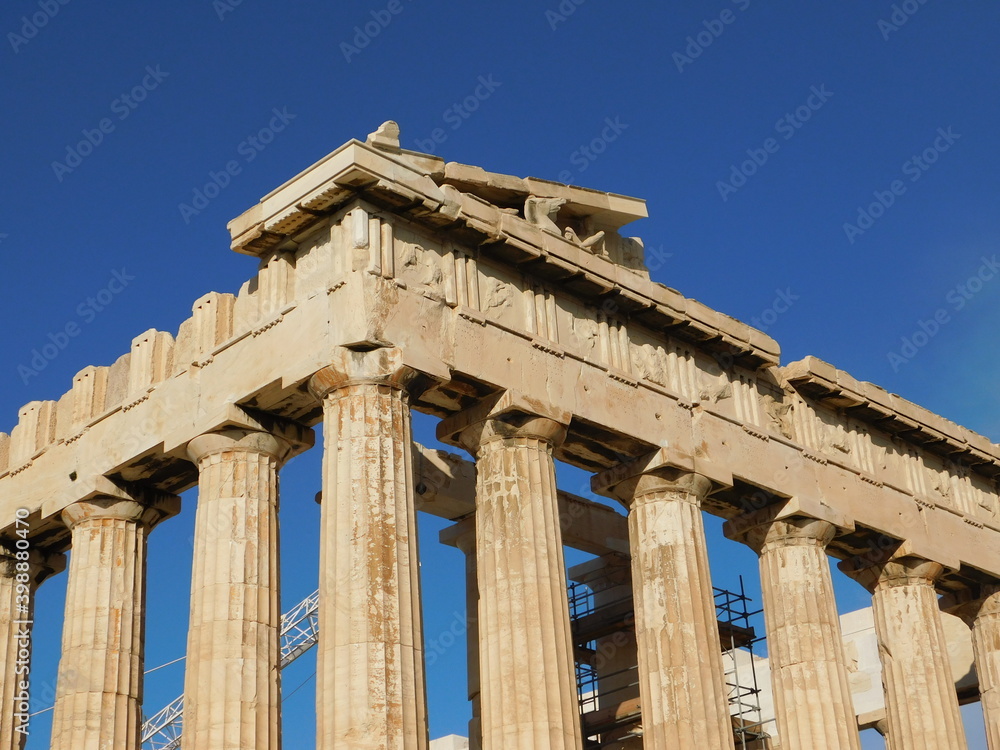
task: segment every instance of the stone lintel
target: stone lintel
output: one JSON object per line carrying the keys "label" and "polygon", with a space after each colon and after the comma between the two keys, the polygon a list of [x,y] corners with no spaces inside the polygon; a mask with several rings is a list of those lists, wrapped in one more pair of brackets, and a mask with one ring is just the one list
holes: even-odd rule
{"label": "stone lintel", "polygon": [[567,572],[569,580],[587,585],[593,590],[606,588],[617,585],[631,584],[631,557],[627,554],[612,552],[569,568]]}
{"label": "stone lintel", "polygon": [[893,561],[904,557],[919,558],[940,564],[948,574],[960,571],[961,564],[958,552],[953,546],[917,545],[907,539],[901,543],[892,556]]}
{"label": "stone lintel", "polygon": [[849,533],[855,531],[855,525],[852,519],[827,504],[810,498],[794,497],[780,500],[770,505],[751,512],[741,514],[725,522],[722,533],[729,539],[753,545],[748,537],[776,521],[788,520],[794,518],[804,518],[827,522],[837,528],[839,533]]}
{"label": "stone lintel", "polygon": [[564,545],[596,555],[614,553],[631,556],[627,517],[608,506],[560,490],[557,494],[563,541]]}
{"label": "stone lintel", "polygon": [[876,728],[878,724],[887,720],[886,712],[884,708],[859,714],[857,718],[858,724],[860,730]]}
{"label": "stone lintel", "polygon": [[[609,507],[560,490],[556,492],[562,529],[563,545],[595,555],[617,555],[627,560],[629,556],[629,544],[627,518]],[[465,512],[450,518],[458,520],[456,524],[440,531],[440,543],[461,548],[462,535],[475,528],[473,493],[462,498],[452,497],[450,491],[442,492],[446,496],[440,507],[425,507],[420,509],[442,517],[449,517],[436,511],[447,507],[462,508]],[[462,461],[469,466],[474,467],[473,463]]]}
{"label": "stone lintel", "polygon": [[593,476],[591,480],[591,489],[597,494],[621,501],[616,489],[625,482],[632,481],[644,475],[661,472],[699,475],[712,482],[712,488],[709,493],[733,486],[733,476],[722,465],[702,457],[691,455],[680,455],[668,447],[664,447],[630,461],[623,462]]}
{"label": "stone lintel", "polygon": [[93,518],[122,518],[145,524],[151,529],[163,521],[179,514],[181,507],[180,497],[161,492],[139,490],[131,492],[121,492],[114,494],[101,494],[72,503],[62,509],[61,518],[64,524],[71,529],[81,522]]}
{"label": "stone lintel", "polygon": [[[599,555],[596,559],[573,568],[570,572],[578,570],[583,574],[592,566],[602,569],[613,561],[628,566],[630,558],[628,543],[627,518],[605,506],[559,491],[558,496],[560,518],[568,518],[572,520],[563,527],[563,542],[565,546]],[[475,547],[475,515],[470,515],[439,531],[440,543],[460,549],[468,554]]]}
{"label": "stone lintel", "polygon": [[456,520],[475,512],[476,478],[475,464],[447,451],[428,448],[414,441],[412,450],[414,473],[414,492],[417,510],[452,520]]}
{"label": "stone lintel", "polygon": [[533,398],[525,394],[510,390],[505,390],[497,396],[486,399],[468,409],[450,416],[439,423],[437,429],[437,438],[445,443],[465,448],[461,436],[466,430],[478,424],[493,420],[507,421],[517,425],[518,420],[546,419],[568,428],[572,416],[571,412]]}
{"label": "stone lintel", "polygon": [[[474,524],[476,474],[475,463],[445,451],[427,448],[419,443],[413,443],[415,493],[417,498],[417,510],[452,521],[461,522],[467,519]],[[556,490],[564,545],[595,555],[617,554],[629,556],[627,517],[605,505],[594,502],[562,490]],[[441,543],[457,546],[444,536],[449,529],[443,529]],[[314,497],[318,504],[322,504],[322,491]]]}
{"label": "stone lintel", "polygon": [[866,555],[859,555],[841,561],[837,566],[841,571],[873,593],[884,578],[896,579],[900,577],[897,573],[903,573],[904,577],[927,578],[936,581],[944,574],[957,572],[959,567],[957,559],[947,562],[915,552],[909,541],[905,540],[883,550]]}
{"label": "stone lintel", "polygon": [[334,389],[358,383],[372,383],[393,386],[419,393],[427,388],[450,379],[450,371],[441,360],[417,346],[406,352],[387,343],[366,341],[338,347],[334,350],[330,364],[315,373],[309,381],[309,390],[319,400]]}
{"label": "stone lintel", "polygon": [[164,453],[188,461],[187,446],[192,440],[203,435],[233,429],[267,433],[282,439],[291,446],[290,458],[311,448],[315,442],[314,430],[297,423],[263,412],[251,409],[235,404],[227,404],[224,408],[212,414],[199,418],[196,424],[187,427],[182,431],[176,431],[164,441]]}
{"label": "stone lintel", "polygon": [[938,601],[941,611],[955,616],[963,620],[971,628],[980,614],[996,614],[1000,609],[1000,580],[989,583],[985,582],[970,582],[966,588],[946,592]]}
{"label": "stone lintel", "polygon": [[868,532],[871,539],[883,540],[879,547],[842,561],[837,565],[841,571],[861,582],[857,575],[862,573],[867,569],[880,567],[903,558],[917,558],[940,564],[948,574],[958,573],[963,567],[960,556],[964,552],[948,540],[939,542],[930,534],[925,534],[918,540],[895,538],[871,528]]}
{"label": "stone lintel", "polygon": [[74,483],[75,492],[70,503],[65,502],[66,498],[53,498],[42,506],[41,512],[42,518],[57,514],[70,504],[75,502],[108,499],[130,501],[161,510],[165,516],[172,516],[180,512],[180,500],[178,496],[133,483],[119,483],[102,475],[78,478]]}
{"label": "stone lintel", "polygon": [[403,363],[422,376],[411,388],[411,392],[416,396],[431,388],[449,381],[452,377],[451,369],[440,357],[440,352],[426,346],[421,342],[414,342],[407,345],[403,351]]}

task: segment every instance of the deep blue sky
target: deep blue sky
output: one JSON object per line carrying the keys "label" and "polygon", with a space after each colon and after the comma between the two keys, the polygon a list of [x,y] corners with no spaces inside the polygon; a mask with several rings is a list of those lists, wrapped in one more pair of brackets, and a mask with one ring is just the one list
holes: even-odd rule
{"label": "deep blue sky", "polygon": [[[878,23],[894,12],[889,0],[817,4],[745,0],[684,3],[541,2],[504,5],[411,0],[333,3],[185,0],[161,4],[67,2],[34,35],[21,17],[43,12],[37,0],[10,0],[0,14],[0,73],[4,102],[0,128],[0,250],[4,271],[0,311],[10,323],[0,330],[0,428],[9,431],[23,402],[60,397],[78,369],[112,362],[147,327],[175,331],[196,298],[211,290],[234,292],[255,271],[253,261],[229,252],[225,224],[274,187],[352,137],[362,138],[387,118],[399,121],[405,146],[416,148],[441,128],[437,154],[499,172],[554,179],[647,198],[651,218],[633,225],[650,250],[660,248],[654,278],[750,323],[755,319],[782,344],[786,363],[811,353],[999,440],[996,334],[1000,316],[1000,277],[989,263],[1000,250],[1000,147],[996,138],[1000,8],[991,3],[927,1],[897,29]],[[149,667],[182,654],[193,501],[188,495],[186,512],[151,537]],[[285,475],[285,606],[315,587],[316,507],[310,501],[319,484],[319,449],[293,462]],[[461,613],[460,554],[435,544],[437,522],[423,518],[428,639],[447,631]],[[465,731],[460,644],[446,651],[431,670],[432,736]],[[44,586],[39,605],[37,685],[52,677],[58,635],[63,579]],[[287,747],[312,746],[312,680],[286,703]],[[716,580],[730,586],[742,572],[755,587],[753,557],[712,533]],[[241,171],[199,214],[182,216],[180,205],[234,158]],[[179,665],[149,677],[147,707],[156,709],[181,689]],[[35,375],[31,356],[71,322],[81,333]],[[106,288],[115,271],[135,278],[99,312],[79,309]],[[262,151],[246,140],[271,123],[275,109],[294,116]],[[362,49],[345,51],[373,13],[392,20]],[[847,228],[878,194],[891,206],[861,233]],[[67,153],[105,120],[101,143],[79,163]],[[838,582],[842,610],[862,606],[866,598],[854,584]],[[941,310],[945,323],[911,349],[903,345]],[[481,78],[492,82],[473,113],[452,109],[477,91]],[[312,658],[285,679],[288,692],[311,674]],[[133,108],[120,97],[144,83],[150,88]],[[603,134],[614,135],[590,157],[579,149]],[[733,171],[756,155],[750,177],[732,182]],[[47,748],[43,718],[29,748]],[[782,293],[794,302],[782,315],[771,312]],[[419,420],[419,437],[428,441],[433,420]],[[582,478],[566,472],[567,488],[578,489]],[[987,281],[965,286],[980,271]]]}

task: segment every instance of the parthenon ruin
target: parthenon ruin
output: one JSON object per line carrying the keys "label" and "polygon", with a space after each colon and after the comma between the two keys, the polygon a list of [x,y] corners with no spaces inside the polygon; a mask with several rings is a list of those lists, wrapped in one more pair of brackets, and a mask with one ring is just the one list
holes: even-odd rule
{"label": "parthenon ruin", "polygon": [[[281,746],[281,612],[277,553],[278,477],[284,462],[314,445],[314,426],[323,423],[316,706],[317,749],[426,750],[429,745],[416,509],[456,521],[441,537],[465,553],[469,631],[470,748],[490,750],[580,750],[598,748],[733,750],[738,746],[787,750],[860,750],[859,723],[831,575],[831,560],[870,591],[884,694],[876,724],[893,750],[958,750],[966,746],[942,609],[962,619],[969,629],[990,750],[1000,750],[1000,445],[813,357],[785,365],[772,338],[650,279],[640,239],[621,234],[624,226],[647,215],[643,200],[458,164],[401,148],[396,123],[386,122],[363,142],[353,139],[267,195],[229,225],[234,251],[260,259],[259,271],[236,295],[208,293],[175,334],[149,329],[111,366],[85,368],[60,400],[25,404],[10,434],[0,433],[0,671],[2,682],[1,750],[21,750],[22,632],[47,577],[68,576],[51,750],[138,750],[142,746],[146,552],[149,539],[180,510],[179,493],[198,485],[183,721],[183,750],[278,750]],[[705,540],[704,512],[726,518],[726,535],[758,553],[776,728],[747,737],[733,711],[722,651],[737,630],[720,623]],[[616,607],[622,624],[586,631],[570,610],[564,544],[595,556],[568,576]],[[596,709],[583,715],[576,670],[612,632],[623,633],[596,679]],[[556,488],[557,459],[593,474],[592,488],[628,514]],[[474,462],[412,443],[413,409],[439,418],[438,439],[470,453]],[[612,683],[627,668],[637,675],[632,693]]]}

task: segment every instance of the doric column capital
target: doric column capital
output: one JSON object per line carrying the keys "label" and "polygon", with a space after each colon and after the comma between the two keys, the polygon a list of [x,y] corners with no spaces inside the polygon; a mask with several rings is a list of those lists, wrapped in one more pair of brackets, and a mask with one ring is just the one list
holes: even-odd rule
{"label": "doric column capital", "polygon": [[[224,435],[240,439],[244,436],[260,433],[278,438],[290,446],[269,447],[265,439],[258,448],[252,448],[253,438],[244,444],[251,450],[273,454],[282,462],[312,447],[316,441],[313,430],[295,421],[248,406],[229,403],[217,410],[200,416],[193,425],[187,425],[168,436],[164,441],[165,452],[179,459],[187,459],[197,463],[201,454],[207,455],[228,449],[217,445],[217,439],[204,440],[205,436]],[[239,444],[232,449],[241,449]]]}
{"label": "doric column capital", "polygon": [[[65,570],[67,561],[64,554],[45,550],[32,546],[28,551],[29,577],[32,584],[36,587],[48,578]],[[20,561],[17,556],[18,551],[15,542],[4,540],[0,542],[0,577],[13,578],[17,573],[16,564]]]}
{"label": "doric column capital", "polygon": [[1000,615],[1000,582],[995,583],[984,584],[979,587],[979,596],[977,600],[979,613],[983,615]]}
{"label": "doric column capital", "polygon": [[879,589],[918,585],[923,585],[933,588],[936,582],[945,571],[945,565],[913,555],[901,554],[897,552],[887,553],[874,560],[863,558],[852,558],[841,562],[838,566],[841,571],[861,584],[872,593]]}
{"label": "doric column capital", "polygon": [[765,527],[760,527],[762,532],[762,552],[772,548],[791,546],[817,546],[825,549],[828,544],[835,538],[837,529],[831,522],[807,517],[793,517],[774,521]]}
{"label": "doric column capital", "polygon": [[481,447],[493,442],[528,438],[538,440],[556,448],[565,439],[571,416],[569,412],[525,397],[512,391],[506,391],[466,410],[453,415],[439,423],[437,432],[439,440],[463,447],[475,456]]}
{"label": "doric column capital", "polygon": [[979,618],[995,618],[1000,617],[1000,582],[995,583],[980,583],[958,593],[943,597],[941,603],[942,610],[961,618],[968,626],[973,627]]}
{"label": "doric column capital", "polygon": [[79,501],[64,508],[61,513],[61,519],[71,530],[80,524],[92,520],[115,519],[131,521],[151,529],[164,520],[180,512],[180,498],[160,493],[158,497],[149,497],[144,501],[108,496]]}
{"label": "doric column capital", "polygon": [[456,547],[467,556],[476,556],[476,521],[475,516],[471,515],[443,529],[439,533],[439,541],[443,544]]}
{"label": "doric column capital", "polygon": [[816,546],[825,549],[837,534],[837,526],[831,521],[797,513],[784,515],[784,504],[777,504],[731,519],[724,524],[723,530],[727,538],[747,544],[759,554],[777,548],[795,546]]}
{"label": "doric column capital", "polygon": [[629,509],[650,502],[675,501],[689,502],[700,507],[704,500],[712,490],[713,486],[711,480],[704,476],[675,469],[661,468],[628,478],[607,489]]}
{"label": "doric column capital", "polygon": [[333,362],[313,375],[308,382],[310,393],[316,398],[321,400],[335,390],[352,385],[361,384],[375,384],[406,391],[420,373],[403,363],[402,350],[394,347],[379,348],[366,351],[359,351],[340,347],[336,352]]}
{"label": "doric column capital", "polygon": [[662,450],[619,464],[593,476],[590,482],[593,492],[618,500],[628,509],[650,502],[675,501],[688,502],[699,506],[712,491],[714,484],[711,479],[699,473],[680,468],[667,463],[668,459]]}
{"label": "doric column capital", "polygon": [[294,450],[293,443],[276,434],[251,430],[232,428],[206,434],[193,439],[187,446],[187,453],[192,462],[199,463],[207,457],[224,452],[252,452],[274,457],[279,465],[290,457]]}
{"label": "doric column capital", "polygon": [[566,425],[552,419],[528,414],[513,414],[509,413],[485,419],[471,425],[460,433],[459,439],[463,447],[476,456],[481,447],[495,441],[507,441],[522,438],[535,439],[554,447],[562,443],[566,435]]}

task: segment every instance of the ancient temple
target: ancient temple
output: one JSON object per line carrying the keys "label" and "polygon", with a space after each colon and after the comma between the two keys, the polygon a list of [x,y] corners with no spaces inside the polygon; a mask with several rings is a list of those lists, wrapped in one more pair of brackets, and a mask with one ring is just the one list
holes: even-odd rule
{"label": "ancient temple", "polygon": [[[260,259],[259,271],[236,295],[207,293],[175,333],[147,330],[112,365],[85,368],[60,400],[25,404],[10,435],[0,433],[0,683],[0,750],[23,748],[18,702],[25,622],[46,577],[68,575],[60,673],[85,677],[59,683],[54,712],[52,750],[138,750],[142,743],[145,559],[150,536],[179,511],[178,493],[198,486],[182,746],[186,750],[277,750],[280,746],[281,607],[276,553],[279,472],[287,459],[311,448],[317,424],[324,430],[319,590],[313,605],[317,661],[317,749],[426,750],[429,744],[415,519],[418,509],[456,521],[441,539],[465,552],[469,634],[470,746],[490,750],[580,750],[599,747],[711,750],[750,746],[734,706],[723,652],[747,634],[721,621],[705,542],[704,513],[724,517],[727,535],[759,553],[774,723],[749,742],[784,750],[859,750],[859,721],[831,576],[832,562],[870,590],[882,682],[881,715],[861,720],[880,727],[895,750],[955,750],[966,747],[942,607],[967,622],[991,749],[1000,750],[1000,445],[815,358],[781,364],[779,345],[767,335],[649,279],[642,240],[622,233],[647,210],[639,199],[458,164],[400,148],[398,127],[389,121],[363,142],[353,139],[267,195],[229,225],[234,251]],[[564,545],[590,552],[596,560],[569,573],[611,614],[571,616]],[[411,410],[437,416],[439,440],[468,451],[474,462],[412,443]],[[566,493],[555,482],[556,459],[593,473],[592,488],[621,509]],[[582,712],[578,673],[614,635],[615,649],[597,670],[595,702]]]}

